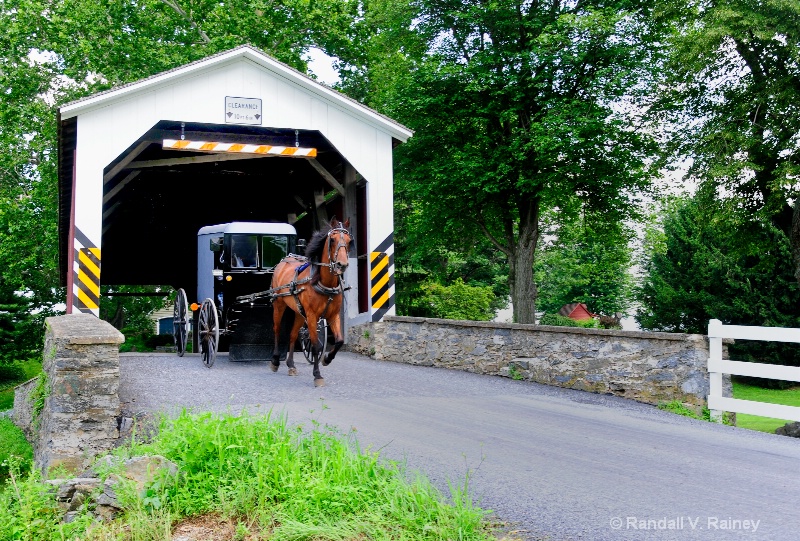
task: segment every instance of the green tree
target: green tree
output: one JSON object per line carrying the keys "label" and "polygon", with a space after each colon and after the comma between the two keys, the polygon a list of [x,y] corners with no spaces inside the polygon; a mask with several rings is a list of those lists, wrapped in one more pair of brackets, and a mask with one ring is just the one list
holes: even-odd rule
{"label": "green tree", "polygon": [[29,359],[41,350],[42,322],[41,317],[36,317],[31,314],[31,301],[0,278],[0,365],[8,364]]}
{"label": "green tree", "polygon": [[560,213],[551,213],[549,221],[554,221],[551,232],[545,229],[545,236],[548,240],[544,242],[535,266],[535,276],[539,291],[539,308],[546,313],[555,313],[565,304],[576,302],[586,303],[590,310],[594,313],[610,316],[625,312],[631,304],[633,293],[633,280],[629,270],[632,264],[632,249],[630,245],[633,234],[623,223],[606,221],[602,215],[581,215],[574,217]]}
{"label": "green tree", "polygon": [[768,221],[753,221],[747,216],[731,214],[713,199],[698,196],[673,200],[666,207],[661,217],[661,226],[649,229],[643,265],[644,277],[637,295],[640,306],[636,319],[643,328],[671,332],[706,333],[709,319],[715,318],[729,324],[797,327],[800,323],[800,289],[793,276],[789,242],[785,235]]}
{"label": "green tree", "polygon": [[64,298],[63,288],[59,287],[57,260],[57,199],[55,137],[56,121],[48,96],[55,74],[50,64],[39,65],[33,59],[40,41],[36,33],[36,19],[20,12],[21,5],[2,1],[0,5],[0,306],[0,363],[27,359],[41,350],[44,317],[55,314]]}
{"label": "green tree", "polygon": [[795,279],[800,280],[800,205],[795,204],[800,193],[796,178],[800,170],[800,117],[797,113],[800,91],[800,3],[782,0],[728,0],[724,2],[694,1],[678,4],[680,10],[669,14],[677,29],[670,43],[672,54],[664,69],[663,100],[654,110],[664,126],[673,125],[671,149],[680,160],[691,159],[689,175],[706,184],[733,207],[746,210],[753,221],[769,220],[791,240]]}
{"label": "green tree", "polygon": [[492,312],[507,306],[509,294],[507,282],[508,268],[503,255],[498,253],[482,234],[456,228],[431,234],[424,225],[426,218],[403,186],[399,186],[395,196],[395,230],[396,260],[400,263],[396,266],[397,300],[398,314],[423,317],[438,317],[427,308],[431,305],[420,300],[425,294],[425,287],[433,283],[449,286],[459,280],[471,287],[489,287],[493,293],[491,303]]}
{"label": "green tree", "polygon": [[535,323],[536,288],[533,275],[534,256],[540,236],[541,214],[545,209],[563,207],[577,198],[587,212],[601,212],[619,221],[633,212],[636,193],[649,187],[645,159],[653,151],[647,134],[635,128],[635,108],[622,107],[622,101],[635,102],[646,87],[654,61],[656,28],[644,2],[594,0],[580,3],[499,1],[487,4],[473,1],[418,0],[413,27],[428,45],[421,61],[407,53],[408,72],[398,78],[398,87],[385,110],[417,131],[413,138],[397,150],[397,184],[426,219],[419,224],[429,236],[451,238],[461,235],[471,240],[482,233],[506,258],[509,266],[508,280],[516,322]]}
{"label": "green tree", "polygon": [[[135,286],[103,286],[100,307],[100,317],[109,322],[116,328],[120,330],[127,328],[134,329],[139,333],[153,333],[153,323],[148,317],[150,313],[172,305],[174,298],[171,287]],[[164,292],[163,296],[147,295],[138,295],[142,293],[157,293]]]}

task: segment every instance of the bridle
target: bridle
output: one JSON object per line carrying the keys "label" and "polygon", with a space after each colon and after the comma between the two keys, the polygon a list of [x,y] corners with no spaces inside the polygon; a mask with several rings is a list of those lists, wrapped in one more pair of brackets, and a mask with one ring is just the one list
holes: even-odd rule
{"label": "bridle", "polygon": [[[348,243],[343,241],[343,236],[346,235],[352,238],[348,230],[342,227],[330,229],[327,234],[326,244],[328,251],[329,262],[327,264],[320,262],[314,264],[321,266],[327,266],[331,273],[341,277],[344,270],[341,265],[337,266],[335,259],[341,249],[345,249],[345,255],[347,258],[348,250],[347,252]],[[339,239],[335,250],[333,249],[331,239],[335,233],[339,233]]]}

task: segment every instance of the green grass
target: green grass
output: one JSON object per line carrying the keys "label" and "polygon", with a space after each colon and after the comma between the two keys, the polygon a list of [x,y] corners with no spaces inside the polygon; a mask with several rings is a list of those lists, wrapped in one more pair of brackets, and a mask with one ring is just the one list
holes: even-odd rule
{"label": "green grass", "polygon": [[[734,379],[733,384],[733,398],[800,407],[800,386],[784,390],[763,388],[739,382]],[[770,433],[774,433],[777,428],[782,426],[790,421],[740,413],[736,413],[737,426],[744,428]]]}
{"label": "green grass", "polygon": [[14,387],[41,373],[42,369],[41,360],[34,359],[26,361],[15,363],[14,367],[19,370],[14,370],[14,378],[0,380],[0,411],[4,411],[13,408],[14,392]]}
{"label": "green grass", "polygon": [[170,540],[170,526],[193,517],[235,524],[236,537],[249,540],[346,540],[451,540],[474,541],[495,539],[487,521],[487,512],[473,505],[468,494],[468,475],[461,486],[452,486],[447,498],[421,476],[412,476],[399,464],[380,459],[377,453],[361,450],[353,437],[316,424],[307,428],[289,426],[284,418],[183,413],[175,419],[163,419],[153,443],[132,445],[115,451],[120,457],[158,453],[178,464],[182,474],[173,483],[157,482],[142,492],[119,490],[125,496],[126,514],[114,523],[98,526],[86,515],[69,524],[60,524],[51,499],[42,497],[37,472],[26,474],[12,468],[11,482],[0,495],[0,539],[71,539]]}
{"label": "green grass", "polygon": [[32,448],[25,438],[21,430],[8,418],[0,418],[0,485],[7,480],[9,471],[9,458],[16,457],[23,459],[23,461],[30,461],[34,458]]}
{"label": "green grass", "polygon": [[670,402],[658,405],[658,408],[679,415],[701,420],[710,421],[710,410],[705,406],[700,413],[682,403],[681,401],[676,399]]}

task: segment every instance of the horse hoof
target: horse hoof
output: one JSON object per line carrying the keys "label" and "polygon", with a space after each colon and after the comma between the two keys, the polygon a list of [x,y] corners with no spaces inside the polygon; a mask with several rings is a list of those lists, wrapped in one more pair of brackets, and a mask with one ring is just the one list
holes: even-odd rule
{"label": "horse hoof", "polygon": [[325,386],[325,382],[323,378],[318,378],[320,379],[315,379],[314,383],[315,387],[323,387]]}
{"label": "horse hoof", "polygon": [[327,366],[331,364],[332,361],[333,360],[326,357],[325,357],[322,362],[323,367],[324,366]]}
{"label": "horse hoof", "polygon": [[289,376],[297,376],[298,374],[297,369],[295,368],[289,368],[288,373]]}
{"label": "horse hoof", "polygon": [[273,372],[277,372],[279,368],[279,365],[271,364],[270,367],[272,371]]}

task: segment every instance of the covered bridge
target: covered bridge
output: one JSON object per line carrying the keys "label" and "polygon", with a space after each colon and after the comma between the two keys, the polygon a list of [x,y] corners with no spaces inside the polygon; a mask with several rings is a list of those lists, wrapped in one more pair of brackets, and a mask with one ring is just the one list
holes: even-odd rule
{"label": "covered bridge", "polygon": [[312,79],[252,47],[242,46],[149,78],[72,102],[59,109],[60,264],[62,283],[68,287],[67,311],[99,314],[100,285],[170,285],[196,292],[197,232],[202,226],[237,221],[292,223],[303,239],[331,217],[349,218],[356,241],[347,278],[353,288],[346,296],[349,324],[378,319],[394,311],[393,244],[393,148],[413,135],[409,129]]}

